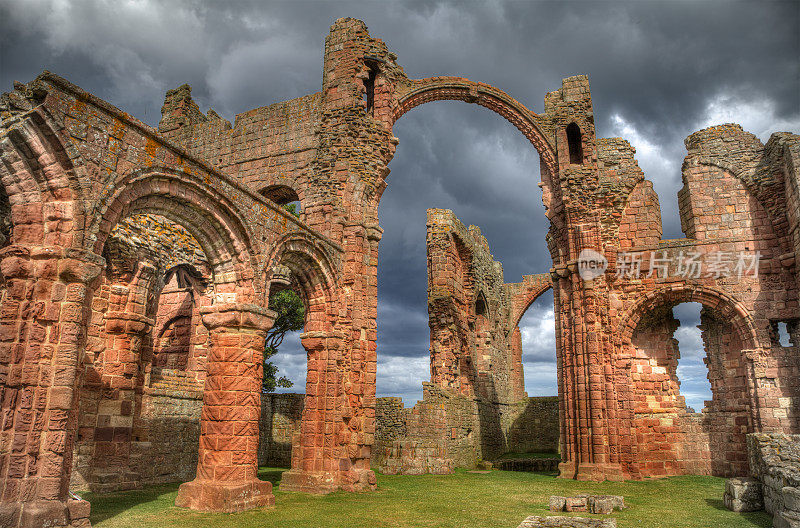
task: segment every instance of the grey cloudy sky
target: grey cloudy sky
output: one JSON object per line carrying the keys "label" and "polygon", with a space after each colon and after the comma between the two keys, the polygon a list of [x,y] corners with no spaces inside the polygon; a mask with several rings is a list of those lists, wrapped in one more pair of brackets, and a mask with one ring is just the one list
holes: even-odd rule
{"label": "grey cloudy sky", "polygon": [[[320,90],[323,41],[334,19],[348,15],[365,21],[372,35],[384,39],[410,77],[457,75],[496,85],[539,113],[545,93],[560,87],[561,78],[580,73],[589,74],[598,137],[624,136],[636,147],[638,161],[660,196],[665,238],[681,237],[676,194],[681,185],[680,168],[685,152],[682,140],[693,131],[714,124],[736,121],[765,141],[774,130],[800,131],[800,1],[479,2],[255,2],[0,0],[0,90],[10,90],[13,80],[28,81],[47,68],[154,126],[158,121],[165,91],[188,81],[202,110],[211,107],[230,120],[236,113]],[[547,271],[551,264],[543,240],[547,228],[538,188],[538,155],[510,123],[480,107],[453,102],[438,102],[413,110],[398,122],[394,131],[400,142],[379,212],[384,231],[379,269],[379,395],[403,395],[408,406],[421,395],[420,382],[429,378],[425,278],[425,208],[452,208],[465,223],[479,225],[490,242],[495,258],[503,262],[507,282],[520,280],[523,274]],[[555,394],[555,362],[551,295],[536,303],[522,321],[527,387],[530,394]],[[678,331],[683,357],[696,362],[682,367],[683,391],[695,407],[706,397],[695,306],[679,311],[685,327]],[[279,359],[280,366],[302,387],[306,364],[296,340],[289,339]]]}

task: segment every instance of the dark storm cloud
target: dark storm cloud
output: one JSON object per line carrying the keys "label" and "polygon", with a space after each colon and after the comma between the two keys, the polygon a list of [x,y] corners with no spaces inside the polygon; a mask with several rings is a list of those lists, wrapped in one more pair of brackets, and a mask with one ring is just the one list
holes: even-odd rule
{"label": "dark storm cloud", "polygon": [[[797,2],[377,2],[201,2],[191,1],[147,2],[0,0],[0,90],[10,90],[12,80],[29,81],[46,67],[151,124],[157,124],[165,91],[188,81],[202,110],[212,107],[229,119],[239,112],[320,90],[324,39],[333,20],[346,15],[364,20],[373,36],[383,38],[409,76],[456,75],[496,85],[536,112],[541,112],[545,93],[559,88],[563,77],[586,72],[590,78],[598,137],[625,136],[637,149],[637,159],[660,195],[665,237],[682,237],[676,209],[685,136],[710,124],[736,121],[765,141],[773,130],[800,130],[800,6]],[[478,224],[489,240],[495,258],[503,263],[507,282],[518,281],[523,274],[546,271],[551,265],[543,242],[547,227],[538,187],[538,156],[515,129],[494,113],[470,105],[443,102],[427,105],[404,116],[394,129],[400,141],[379,213],[384,231],[379,268],[379,392],[413,398],[427,372],[428,327],[426,319],[425,208],[451,208],[467,224]],[[540,333],[552,325],[552,315],[536,304],[521,326],[540,337],[531,343],[550,342]],[[544,379],[555,363],[542,347],[526,350],[526,365],[539,373],[531,378]],[[285,346],[286,366],[300,382],[305,356],[297,344]]]}

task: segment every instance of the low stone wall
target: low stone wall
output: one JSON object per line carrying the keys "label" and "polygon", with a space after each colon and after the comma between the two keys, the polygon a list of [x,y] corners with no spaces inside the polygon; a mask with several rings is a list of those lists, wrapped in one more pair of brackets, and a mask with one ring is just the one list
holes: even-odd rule
{"label": "low stone wall", "polygon": [[[506,452],[556,451],[558,443],[558,402],[556,397],[531,398],[514,404],[490,406],[462,396],[454,395],[426,383],[425,398],[412,408],[405,408],[400,397],[378,398],[376,402],[376,429],[372,463],[385,473],[415,474],[452,472],[454,467],[474,467],[479,459],[490,459]],[[109,456],[101,439],[76,444],[71,489],[104,492],[137,488],[143,485],[192,480],[196,472],[202,403],[202,384],[184,373],[163,369],[154,373],[151,385],[145,389],[136,411],[124,469],[105,470],[95,457]],[[305,394],[264,394],[262,398],[258,460],[260,466],[291,467],[292,436],[299,433]],[[550,471],[549,462],[534,461],[538,470]],[[526,463],[510,465],[518,471]]]}
{"label": "low stone wall", "polygon": [[[557,452],[559,434],[557,397],[533,397],[510,405],[496,404],[491,406],[463,396],[453,394],[430,383],[423,383],[425,397],[412,408],[405,408],[400,397],[377,398],[375,438],[372,454],[372,466],[383,472],[409,474],[450,472],[455,467],[473,468],[479,459],[491,460],[506,452]],[[292,436],[299,431],[304,402],[304,394],[264,394],[262,398],[262,412],[260,424],[259,466],[290,467]]]}
{"label": "low stone wall", "polygon": [[262,394],[261,403],[262,409],[259,424],[260,439],[258,453],[258,462],[260,466],[279,467],[291,467],[292,438],[295,433],[299,433],[305,398],[305,394],[288,393],[282,394],[273,393],[269,394]]}
{"label": "low stone wall", "polygon": [[[125,410],[115,408],[104,408],[102,403],[97,403],[101,393],[88,392],[82,404],[95,409],[94,414],[86,413],[81,416],[82,420],[95,420],[81,429],[74,451],[70,488],[74,490],[89,490],[100,493],[139,488],[146,485],[193,480],[196,472],[200,431],[200,415],[202,407],[202,386],[194,377],[182,372],[165,369],[153,372],[150,385],[144,388],[137,401]],[[133,424],[124,438],[118,439],[127,430],[114,426],[119,423]],[[97,416],[97,406],[104,414]],[[106,401],[111,404],[120,405],[115,401]]]}
{"label": "low stone wall", "polygon": [[506,421],[506,437],[505,442],[507,451],[520,452],[557,452],[559,445],[559,409],[557,396],[546,396],[542,397],[530,397],[510,406]]}
{"label": "low stone wall", "polygon": [[[374,467],[383,472],[405,472],[404,468],[416,472],[440,459],[441,466],[426,472],[441,473],[459,467],[473,468],[479,460],[493,460],[506,452],[558,452],[559,433],[557,397],[533,397],[511,404],[489,403],[451,392],[431,383],[423,383],[424,397],[412,408],[404,408],[400,398],[378,398],[376,406],[376,430],[372,461]],[[420,460],[412,461],[413,456],[420,456]]]}
{"label": "low stone wall", "polygon": [[200,415],[202,408],[202,393],[188,390],[176,391],[159,388],[152,388],[143,400],[141,419],[148,427],[147,435],[131,441],[131,467],[138,473],[141,485],[146,485],[173,482],[186,482],[194,479],[197,467],[200,431]]}
{"label": "low stone wall", "polygon": [[800,435],[754,433],[747,436],[748,455],[752,475],[762,483],[764,509],[773,516],[773,525],[777,528],[800,526]]}
{"label": "low stone wall", "polygon": [[526,458],[496,460],[492,465],[499,470],[508,471],[533,472],[558,472],[558,467],[561,459],[557,457],[551,458]]}
{"label": "low stone wall", "polygon": [[447,457],[447,449],[445,440],[421,443],[409,440],[396,440],[391,443],[390,451],[384,456],[380,470],[386,474],[420,475],[425,474],[448,474],[453,472],[454,468],[453,461]]}

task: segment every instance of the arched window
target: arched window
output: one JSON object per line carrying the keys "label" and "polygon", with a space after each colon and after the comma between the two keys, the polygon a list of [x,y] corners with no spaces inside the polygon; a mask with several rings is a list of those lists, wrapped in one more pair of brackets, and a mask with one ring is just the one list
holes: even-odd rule
{"label": "arched window", "polygon": [[260,194],[298,217],[302,209],[299,197],[296,191],[290,187],[285,185],[271,185],[261,190]]}
{"label": "arched window", "polygon": [[582,140],[581,131],[578,125],[574,122],[567,125],[566,132],[569,152],[570,162],[572,164],[582,164],[583,160]]}
{"label": "arched window", "polygon": [[485,298],[481,292],[478,297],[475,303],[475,312],[476,316],[480,316],[487,317],[488,315],[488,310]]}
{"label": "arched window", "polygon": [[288,186],[284,185],[271,185],[259,191],[261,195],[277,204],[282,206],[290,203],[299,201],[299,197],[295,190]]}
{"label": "arched window", "polygon": [[370,62],[366,62],[369,70],[367,79],[364,80],[365,90],[365,94],[366,112],[371,115],[373,113],[375,89],[375,81],[379,70],[378,69],[376,64]]}

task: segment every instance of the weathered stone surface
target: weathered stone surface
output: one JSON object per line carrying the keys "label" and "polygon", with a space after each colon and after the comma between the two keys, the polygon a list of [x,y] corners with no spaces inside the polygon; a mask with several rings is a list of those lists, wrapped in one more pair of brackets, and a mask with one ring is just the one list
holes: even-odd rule
{"label": "weathered stone surface", "polygon": [[800,519],[800,435],[754,433],[747,436],[748,454],[752,473],[763,493],[763,509],[773,515],[774,526],[790,526],[794,528]]}
{"label": "weathered stone surface", "polygon": [[723,498],[724,504],[730,510],[738,512],[757,511],[764,509],[764,503],[761,483],[758,479],[752,478],[734,478],[726,480],[725,490]]}
{"label": "weathered stone surface", "polygon": [[616,528],[617,524],[615,519],[594,519],[582,517],[529,516],[516,528]]}
{"label": "weathered stone surface", "polygon": [[615,510],[621,510],[626,508],[623,497],[612,495],[600,495],[580,494],[572,497],[551,496],[548,505],[550,511],[586,511],[596,514],[608,514]]}

